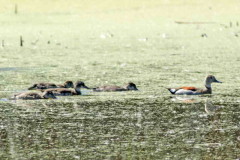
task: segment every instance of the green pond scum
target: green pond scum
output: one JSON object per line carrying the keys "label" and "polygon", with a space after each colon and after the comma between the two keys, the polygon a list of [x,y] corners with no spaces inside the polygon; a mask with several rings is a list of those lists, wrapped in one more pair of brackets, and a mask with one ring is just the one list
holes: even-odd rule
{"label": "green pond scum", "polygon": [[[208,160],[217,159],[240,159],[240,78],[239,74],[240,62],[240,11],[238,7],[240,2],[236,0],[215,0],[207,1],[175,0],[171,1],[163,0],[140,0],[136,1],[124,0],[94,0],[90,1],[74,0],[41,0],[7,1],[0,0],[0,153],[0,159],[18,160],[53,159],[84,159],[88,160],[105,159],[114,160],[137,159],[165,159],[204,159]],[[81,96],[58,97],[57,99],[25,100],[11,100],[12,94],[24,92],[33,84],[41,82],[49,82],[62,85],[65,81],[82,81],[90,88],[106,85],[112,85],[125,86],[129,81],[136,84],[138,91],[116,92],[94,92],[83,88]],[[204,78],[208,75],[214,75],[222,84],[212,84],[212,94],[196,96],[174,96],[165,88],[187,86],[204,87]]]}

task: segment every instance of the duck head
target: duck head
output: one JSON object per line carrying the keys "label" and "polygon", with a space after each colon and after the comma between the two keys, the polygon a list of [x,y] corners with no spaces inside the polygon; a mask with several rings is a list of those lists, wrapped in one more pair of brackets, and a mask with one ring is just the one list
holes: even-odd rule
{"label": "duck head", "polygon": [[36,88],[34,87],[37,87],[37,84],[33,84],[32,86],[28,88],[28,90],[32,90]]}
{"label": "duck head", "polygon": [[66,81],[64,84],[65,87],[68,88],[74,88],[74,85],[72,81]]}
{"label": "duck head", "polygon": [[205,80],[205,85],[207,88],[211,88],[211,83],[221,83],[223,82],[219,81],[215,78],[216,77],[212,75],[208,75]]}
{"label": "duck head", "polygon": [[56,97],[53,93],[52,91],[44,91],[42,95],[45,99],[56,99]]}
{"label": "duck head", "polygon": [[80,81],[77,81],[75,85],[77,89],[78,88],[83,88],[90,89],[90,88],[86,86],[84,82]]}
{"label": "duck head", "polygon": [[138,90],[135,84],[131,82],[130,81],[126,87],[128,90]]}

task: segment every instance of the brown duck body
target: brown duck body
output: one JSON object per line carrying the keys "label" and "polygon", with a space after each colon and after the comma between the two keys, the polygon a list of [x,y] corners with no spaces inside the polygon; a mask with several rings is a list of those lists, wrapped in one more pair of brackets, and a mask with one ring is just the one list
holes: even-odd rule
{"label": "brown duck body", "polygon": [[44,89],[53,88],[57,88],[57,85],[53,83],[39,83],[37,84],[33,84],[30,88],[29,86],[28,90],[39,89]]}
{"label": "brown duck body", "polygon": [[50,91],[56,96],[70,96],[77,95],[81,95],[81,90],[79,89],[84,88],[89,89],[84,83],[84,82],[79,81],[77,82],[76,83],[74,89],[60,88],[52,88],[44,90],[46,91]]}
{"label": "brown duck body", "polygon": [[30,87],[28,88],[29,90],[38,89],[42,89],[57,88],[73,88],[74,86],[72,81],[67,81],[63,84],[61,84],[57,85],[53,83],[38,83],[34,84]]}
{"label": "brown duck body", "polygon": [[197,94],[212,94],[212,88],[210,87],[206,87],[203,89],[199,89],[199,87],[196,91]]}
{"label": "brown duck body", "polygon": [[102,86],[100,87],[94,88],[93,91],[99,92],[103,91],[107,92],[120,91],[128,91],[128,89],[122,87],[116,86]]}
{"label": "brown duck body", "polygon": [[128,86],[122,87],[112,85],[108,86],[104,86],[93,88],[93,91],[100,92],[112,92],[123,91],[138,90],[135,84],[131,82],[126,85]]}
{"label": "brown duck body", "polygon": [[46,99],[56,99],[56,98],[53,94],[52,92],[48,91],[44,91],[43,93],[29,92],[16,94],[14,95],[14,99],[18,99],[29,100]]}
{"label": "brown duck body", "polygon": [[80,89],[76,89],[76,87],[73,91],[73,89],[61,88],[49,88],[51,89],[47,89],[44,91],[49,91],[54,92],[52,93],[56,96],[70,96],[77,95],[81,95],[81,93]]}

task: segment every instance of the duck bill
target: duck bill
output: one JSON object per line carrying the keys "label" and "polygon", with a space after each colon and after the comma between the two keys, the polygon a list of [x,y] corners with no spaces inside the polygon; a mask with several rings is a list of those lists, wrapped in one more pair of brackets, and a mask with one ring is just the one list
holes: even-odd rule
{"label": "duck bill", "polygon": [[84,86],[81,87],[83,88],[88,89],[92,89],[84,85]]}
{"label": "duck bill", "polygon": [[28,90],[32,90],[36,88],[37,86],[37,84],[33,84],[32,86],[28,88]]}
{"label": "duck bill", "polygon": [[213,82],[218,83],[223,83],[223,82],[216,80]]}
{"label": "duck bill", "polygon": [[50,99],[57,99],[57,97],[49,97],[51,98],[47,98]]}

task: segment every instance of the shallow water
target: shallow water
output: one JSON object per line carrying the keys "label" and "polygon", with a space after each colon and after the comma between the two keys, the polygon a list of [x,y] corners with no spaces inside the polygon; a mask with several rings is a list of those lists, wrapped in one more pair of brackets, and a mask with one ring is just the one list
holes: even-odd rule
{"label": "shallow water", "polygon": [[[0,103],[1,107],[0,114],[1,119],[0,130],[1,158],[10,159],[41,159],[149,159],[235,159],[239,158],[240,148],[240,131],[239,124],[240,118],[238,108],[240,103],[227,103],[212,101],[211,100],[205,101],[207,97],[199,97],[198,102],[194,103],[179,101],[172,101],[171,96],[168,97],[146,100],[129,99],[124,101],[84,102],[79,100],[64,102],[65,101],[53,100],[45,101],[43,100],[31,102],[27,101],[18,101],[15,103]],[[216,110],[212,110],[211,115],[205,111],[206,103],[208,108],[216,106],[222,106]]]}
{"label": "shallow water", "polygon": [[2,67],[4,68],[0,68],[0,71],[16,71],[27,70],[31,70],[36,69],[38,68],[33,68],[19,67]]}
{"label": "shallow water", "polygon": [[22,68],[12,67],[6,67],[4,68],[0,68],[0,71],[11,71],[20,70]]}

